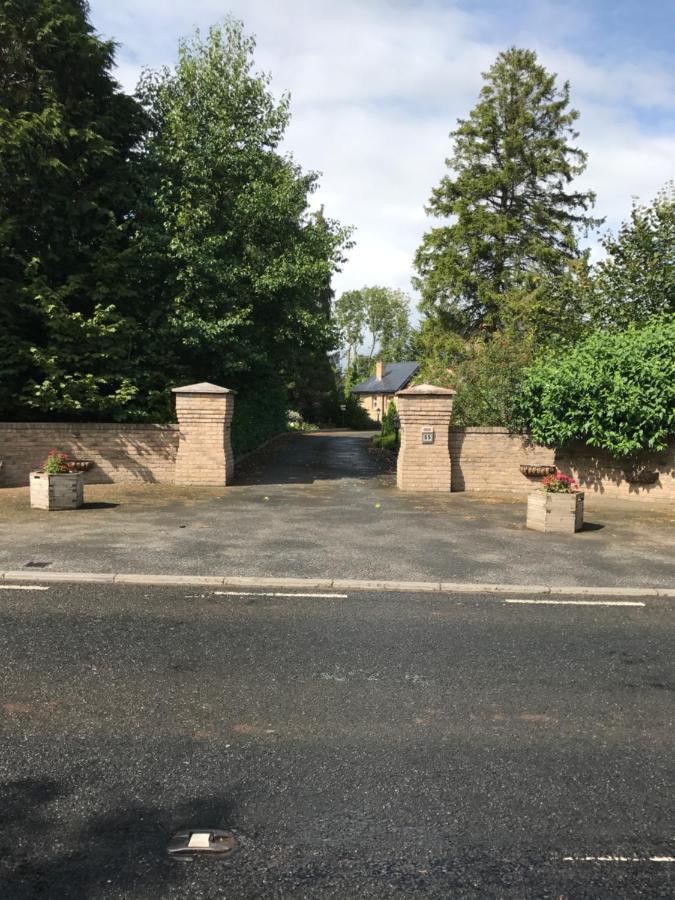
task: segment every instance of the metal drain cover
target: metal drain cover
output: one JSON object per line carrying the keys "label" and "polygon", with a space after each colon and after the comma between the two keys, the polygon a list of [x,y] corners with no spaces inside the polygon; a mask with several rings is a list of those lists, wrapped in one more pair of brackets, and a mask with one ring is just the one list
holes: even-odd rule
{"label": "metal drain cover", "polygon": [[220,829],[198,828],[182,829],[173,836],[168,844],[167,851],[170,857],[182,859],[190,859],[198,857],[228,858],[233,854],[237,846],[236,839],[232,833]]}

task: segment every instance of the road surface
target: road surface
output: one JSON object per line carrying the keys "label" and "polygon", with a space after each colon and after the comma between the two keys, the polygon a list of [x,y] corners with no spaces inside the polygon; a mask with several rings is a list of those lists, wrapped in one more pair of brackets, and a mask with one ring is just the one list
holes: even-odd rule
{"label": "road surface", "polygon": [[[218,593],[211,590],[94,585],[0,587],[0,827],[0,897],[23,898],[301,898],[504,897],[672,897],[675,849],[672,815],[674,603],[650,598],[643,605],[520,603],[496,596],[376,594],[277,596],[280,592]],[[179,862],[165,856],[169,836],[182,826],[226,828],[234,832],[239,848],[231,860]]]}

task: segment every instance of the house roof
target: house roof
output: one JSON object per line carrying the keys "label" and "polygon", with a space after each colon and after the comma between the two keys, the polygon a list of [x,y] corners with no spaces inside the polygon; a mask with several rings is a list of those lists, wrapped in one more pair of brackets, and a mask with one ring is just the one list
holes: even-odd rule
{"label": "house roof", "polygon": [[373,376],[350,390],[352,394],[385,394],[394,393],[406,386],[418,370],[420,366],[415,362],[402,362],[398,363],[385,364],[383,378],[379,379]]}

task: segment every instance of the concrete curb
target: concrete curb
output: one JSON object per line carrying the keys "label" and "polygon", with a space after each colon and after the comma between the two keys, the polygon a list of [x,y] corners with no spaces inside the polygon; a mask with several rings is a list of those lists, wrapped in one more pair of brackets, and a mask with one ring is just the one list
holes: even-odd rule
{"label": "concrete curb", "polygon": [[124,573],[115,574],[99,573],[27,571],[19,570],[0,572],[0,583],[13,581],[28,582],[116,584],[246,588],[254,589],[271,588],[299,590],[319,589],[341,591],[418,592],[441,593],[547,595],[614,597],[658,597],[675,598],[675,588],[656,588],[593,586],[527,585],[462,582],[414,582],[347,579],[295,578],[282,577],[171,575]]}

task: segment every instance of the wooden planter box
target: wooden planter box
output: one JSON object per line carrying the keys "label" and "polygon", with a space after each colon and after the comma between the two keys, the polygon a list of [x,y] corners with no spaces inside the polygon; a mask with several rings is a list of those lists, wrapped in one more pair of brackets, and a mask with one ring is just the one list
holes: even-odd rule
{"label": "wooden planter box", "polygon": [[58,474],[49,474],[42,472],[31,472],[30,477],[30,502],[32,508],[52,510],[77,509],[83,505],[83,489],[84,477],[82,472]]}
{"label": "wooden planter box", "polygon": [[537,491],[528,495],[527,516],[527,528],[544,532],[573,533],[582,529],[583,525],[584,492],[579,492],[572,494]]}

